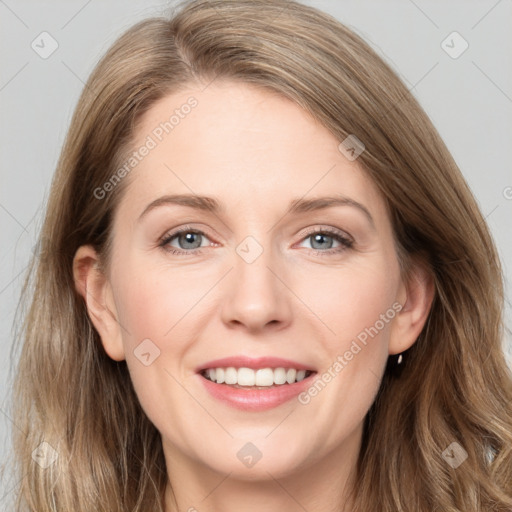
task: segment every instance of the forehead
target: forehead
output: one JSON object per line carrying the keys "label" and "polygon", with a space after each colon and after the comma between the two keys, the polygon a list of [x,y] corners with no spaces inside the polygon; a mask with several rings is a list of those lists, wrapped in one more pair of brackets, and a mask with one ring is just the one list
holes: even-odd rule
{"label": "forehead", "polygon": [[141,118],[134,135],[134,149],[140,153],[144,146],[148,148],[128,176],[128,186],[120,207],[141,208],[158,195],[180,193],[216,196],[225,204],[249,211],[260,208],[278,208],[296,198],[341,194],[367,204],[378,215],[385,214],[383,200],[372,181],[355,161],[349,161],[339,148],[340,141],[304,110],[288,99],[274,92],[247,84],[226,81],[213,83],[205,89],[191,87],[167,96],[155,103]]}

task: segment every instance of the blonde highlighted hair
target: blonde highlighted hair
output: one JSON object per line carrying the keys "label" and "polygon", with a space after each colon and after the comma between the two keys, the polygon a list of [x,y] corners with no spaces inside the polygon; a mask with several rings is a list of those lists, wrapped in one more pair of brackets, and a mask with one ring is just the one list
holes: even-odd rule
{"label": "blonde highlighted hair", "polygon": [[[90,320],[83,299],[75,290],[72,268],[73,256],[80,245],[92,244],[108,264],[112,217],[124,189],[122,181],[100,200],[93,192],[111,179],[133,149],[133,135],[141,115],[159,99],[191,84],[227,79],[250,83],[288,98],[310,113],[341,142],[352,133],[366,145],[357,161],[379,187],[391,214],[398,255],[405,275],[416,257],[428,264],[436,289],[429,318],[415,344],[406,352],[400,376],[388,365],[378,395],[366,418],[354,492],[355,512],[471,512],[512,510],[512,377],[503,353],[503,286],[499,257],[486,223],[454,160],[424,111],[395,73],[360,37],[330,16],[293,0],[197,0],[183,3],[171,18],[149,18],[128,29],[111,47],[92,72],[76,107],[53,181],[40,241],[40,252],[34,257],[22,294],[27,308],[19,334],[21,342],[14,392],[14,452],[19,481],[16,510],[40,512],[163,512],[167,476],[160,435],[140,407],[125,362],[109,359]],[[32,461],[32,451],[44,441],[59,455],[47,469]],[[449,466],[442,452],[456,441],[469,456],[457,469]]]}

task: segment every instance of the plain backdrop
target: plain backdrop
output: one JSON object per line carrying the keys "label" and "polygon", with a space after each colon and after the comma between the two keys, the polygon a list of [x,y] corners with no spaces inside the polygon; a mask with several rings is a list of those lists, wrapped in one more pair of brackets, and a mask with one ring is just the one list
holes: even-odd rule
{"label": "plain backdrop", "polygon": [[[29,257],[34,247],[51,180],[72,113],[85,82],[97,61],[120,34],[136,22],[146,17],[164,15],[171,2],[131,0],[94,0],[30,1],[0,0],[0,109],[1,164],[0,169],[0,218],[1,234],[0,259],[0,464],[7,457],[11,429],[17,428],[10,418],[10,351],[13,341],[12,326],[20,289]],[[512,268],[512,237],[510,228],[512,217],[512,41],[510,29],[512,1],[508,0],[400,0],[388,1],[310,0],[303,2],[330,13],[361,35],[398,73],[432,119],[476,196],[497,243],[507,279],[507,326],[511,326],[510,288]],[[7,469],[0,486],[0,510],[11,510],[12,489],[16,482]],[[504,344],[511,362],[512,342],[508,334]],[[40,54],[52,50],[52,45],[59,45],[50,56]]]}

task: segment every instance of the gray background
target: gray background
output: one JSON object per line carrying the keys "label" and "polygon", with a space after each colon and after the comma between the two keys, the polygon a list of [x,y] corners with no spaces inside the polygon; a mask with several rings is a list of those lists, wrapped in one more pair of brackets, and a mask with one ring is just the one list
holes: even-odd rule
{"label": "gray background", "polygon": [[[141,18],[162,14],[171,2],[76,0],[38,2],[30,1],[0,0],[0,45],[1,50],[0,101],[1,178],[0,197],[1,244],[0,249],[0,349],[0,461],[5,461],[12,423],[9,412],[11,330],[20,289],[28,260],[35,243],[51,179],[72,113],[85,82],[93,67],[117,36]],[[512,44],[509,27],[512,16],[512,0],[484,0],[442,1],[430,0],[360,1],[310,0],[304,2],[330,13],[364,37],[399,74],[419,100],[441,134],[475,194],[498,245],[507,280],[507,323],[510,329],[512,316],[510,304],[512,248],[510,221],[512,217],[512,114]],[[58,49],[46,59],[41,58],[30,45],[44,30],[58,42]],[[440,45],[453,31],[457,31],[470,46],[457,58],[450,57]],[[11,489],[15,483],[8,466],[0,486],[0,510],[10,510]],[[453,52],[462,47],[458,41],[450,37],[447,42]],[[507,334],[507,356],[512,365],[512,341]]]}

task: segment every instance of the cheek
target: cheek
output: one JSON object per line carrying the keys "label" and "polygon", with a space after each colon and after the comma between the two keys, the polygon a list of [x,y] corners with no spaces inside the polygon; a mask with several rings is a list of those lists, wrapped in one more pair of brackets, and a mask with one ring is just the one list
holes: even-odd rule
{"label": "cheek", "polygon": [[[310,307],[321,320],[325,328],[326,335],[322,337],[323,349],[326,356],[322,374],[318,376],[321,381],[316,387],[326,399],[329,394],[329,403],[343,403],[346,413],[355,420],[360,420],[366,413],[378,388],[388,355],[388,347],[392,322],[396,315],[396,296],[399,279],[398,267],[381,260],[370,264],[344,268],[323,277],[318,275],[314,281],[316,286],[308,286],[308,298],[304,301],[315,306]],[[312,395],[304,397],[304,404],[319,391],[311,389]]]}
{"label": "cheek", "polygon": [[398,268],[391,263],[387,265],[382,257],[373,261],[369,261],[364,264],[356,264],[345,267],[333,268],[310,273],[307,278],[301,278],[301,283],[298,294],[309,308],[325,326],[328,340],[332,340],[333,347],[342,348],[347,341],[355,338],[376,323],[379,331],[387,331],[382,324],[381,315],[394,316],[392,306],[396,300],[399,278]]}
{"label": "cheek", "polygon": [[144,264],[144,270],[138,271],[136,266],[131,266],[126,274],[132,277],[117,288],[119,299],[116,303],[120,316],[126,327],[123,337],[133,343],[139,343],[141,339],[148,338],[161,341],[170,337],[173,330],[184,316],[192,312],[204,293],[204,282],[185,270],[177,269],[172,272],[168,269],[158,268],[149,268]]}
{"label": "cheek", "polygon": [[[152,380],[164,368],[175,373],[176,361],[181,361],[182,356],[190,342],[182,331],[187,324],[188,316],[198,313],[193,307],[204,293],[197,279],[192,279],[180,272],[165,272],[159,267],[151,268],[141,263],[140,265],[126,264],[117,268],[117,280],[115,289],[116,301],[116,308],[121,329],[126,360],[135,385],[142,377],[146,388]],[[155,360],[147,367],[142,363]],[[142,354],[151,354],[145,357],[145,362]]]}
{"label": "cheek", "polygon": [[119,280],[116,289],[116,307],[122,327],[122,336],[126,360],[134,388],[144,411],[155,425],[161,425],[163,414],[163,393],[167,396],[169,404],[181,403],[183,396],[180,386],[176,384],[176,380],[183,382],[180,364],[194,338],[194,333],[186,328],[190,325],[190,315],[198,314],[194,306],[204,293],[204,282],[194,279],[178,271],[172,273],[167,270],[165,274],[161,268],[148,268],[147,264],[139,267],[133,266],[118,269],[119,274],[130,276],[130,279]]}

